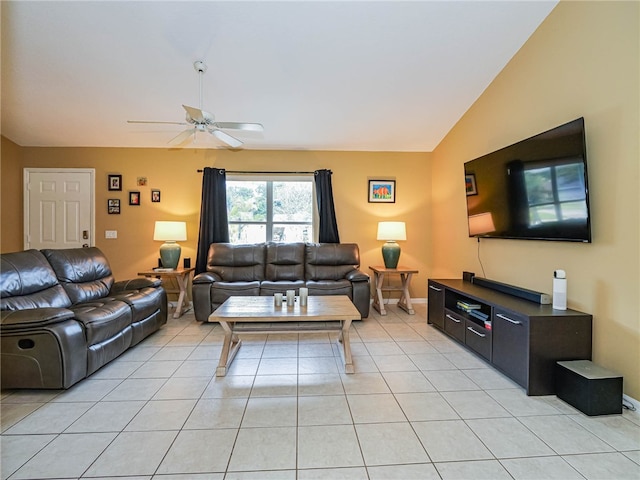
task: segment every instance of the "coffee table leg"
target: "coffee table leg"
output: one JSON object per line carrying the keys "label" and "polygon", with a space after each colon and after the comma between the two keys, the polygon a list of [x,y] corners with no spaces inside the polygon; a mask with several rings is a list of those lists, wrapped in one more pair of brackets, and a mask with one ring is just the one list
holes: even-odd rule
{"label": "coffee table leg", "polygon": [[345,373],[350,374],[354,373],[354,369],[350,345],[349,328],[350,330],[351,320],[344,320],[343,323],[342,329],[338,338],[338,342],[342,343],[342,347],[340,351],[344,363],[345,369]]}
{"label": "coffee table leg", "polygon": [[216,370],[216,377],[225,376],[230,365],[238,351],[241,345],[241,341],[237,335],[233,331],[227,322],[219,321],[220,324],[225,332],[225,336],[218,366]]}

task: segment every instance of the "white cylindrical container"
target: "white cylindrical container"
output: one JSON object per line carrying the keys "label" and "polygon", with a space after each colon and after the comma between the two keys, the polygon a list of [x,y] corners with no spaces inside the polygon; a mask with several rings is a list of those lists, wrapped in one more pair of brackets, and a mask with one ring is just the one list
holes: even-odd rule
{"label": "white cylindrical container", "polygon": [[281,293],[275,293],[274,296],[274,305],[277,307],[282,307],[283,301],[283,294]]}
{"label": "white cylindrical container", "polygon": [[302,287],[299,289],[300,305],[302,307],[306,307],[308,303],[308,288]]}
{"label": "white cylindrical container", "polygon": [[287,290],[286,293],[287,308],[292,308],[294,307],[295,299],[295,290]]}
{"label": "white cylindrical container", "polygon": [[567,285],[566,272],[563,270],[554,270],[553,287],[553,300],[552,305],[553,309],[560,310],[567,310]]}

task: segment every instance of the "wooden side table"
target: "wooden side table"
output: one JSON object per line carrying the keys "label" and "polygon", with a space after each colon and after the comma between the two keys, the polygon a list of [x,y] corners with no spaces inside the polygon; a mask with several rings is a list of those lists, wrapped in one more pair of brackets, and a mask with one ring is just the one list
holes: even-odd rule
{"label": "wooden side table", "polygon": [[169,279],[174,280],[177,285],[177,289],[164,289],[168,293],[178,293],[178,299],[174,313],[172,318],[179,318],[184,313],[190,309],[190,305],[187,293],[187,288],[190,275],[195,270],[195,266],[190,268],[180,268],[173,270],[166,271],[150,270],[142,272],[138,272],[138,275],[148,277],[154,277],[164,279]]}
{"label": "wooden side table", "polygon": [[[376,291],[374,295],[373,306],[382,316],[387,314],[384,306],[383,291],[398,291],[402,292],[398,303],[398,307],[412,315],[416,313],[412,307],[410,295],[409,291],[412,275],[419,273],[418,270],[403,266],[399,266],[394,269],[387,268],[383,266],[370,266],[369,269],[373,271],[374,277],[374,283]],[[400,275],[401,281],[401,286],[384,286],[383,284],[385,275],[395,275]]]}

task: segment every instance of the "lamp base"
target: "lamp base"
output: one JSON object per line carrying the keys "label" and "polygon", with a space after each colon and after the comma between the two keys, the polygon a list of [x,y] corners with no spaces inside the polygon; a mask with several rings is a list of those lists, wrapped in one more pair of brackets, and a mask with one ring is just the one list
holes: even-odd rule
{"label": "lamp base", "polygon": [[385,268],[393,269],[397,268],[398,263],[401,251],[400,246],[394,241],[387,241],[382,247],[382,254],[384,261]]}
{"label": "lamp base", "polygon": [[169,268],[176,269],[181,255],[181,246],[174,241],[167,241],[162,245],[161,245],[159,250],[162,263],[163,268]]}

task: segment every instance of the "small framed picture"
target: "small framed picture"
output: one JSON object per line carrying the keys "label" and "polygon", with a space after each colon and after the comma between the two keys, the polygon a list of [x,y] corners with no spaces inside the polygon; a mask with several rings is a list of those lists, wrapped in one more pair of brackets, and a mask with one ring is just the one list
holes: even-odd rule
{"label": "small framed picture", "polygon": [[139,206],[141,201],[140,196],[140,192],[138,191],[130,191],[129,194],[129,205]]}
{"label": "small framed picture", "polygon": [[120,214],[120,199],[108,199],[108,214]]}
{"label": "small framed picture", "polygon": [[161,194],[160,190],[151,190],[151,202],[155,203],[159,203],[161,198]]}
{"label": "small framed picture", "polygon": [[465,176],[465,183],[466,195],[469,196],[477,195],[478,194],[477,190],[475,174],[468,174],[466,175]]}
{"label": "small framed picture", "polygon": [[122,175],[116,174],[109,174],[108,177],[108,190],[111,191],[121,191],[122,189]]}
{"label": "small framed picture", "polygon": [[137,186],[147,186],[147,177],[137,177]]}
{"label": "small framed picture", "polygon": [[395,203],[396,191],[396,184],[395,180],[369,180],[368,199],[368,203]]}

